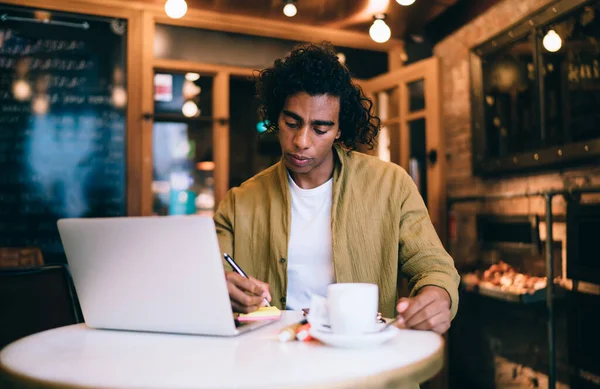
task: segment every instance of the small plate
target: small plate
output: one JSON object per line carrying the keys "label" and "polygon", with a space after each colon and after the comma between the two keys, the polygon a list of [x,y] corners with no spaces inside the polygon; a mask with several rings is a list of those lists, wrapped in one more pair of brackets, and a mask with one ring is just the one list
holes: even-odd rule
{"label": "small plate", "polygon": [[376,327],[375,332],[370,332],[358,335],[354,335],[334,334],[329,328],[323,327],[312,327],[309,332],[312,337],[329,346],[344,348],[359,348],[372,347],[383,343],[391,339],[398,334],[399,330],[398,328],[392,325],[383,331],[378,331],[386,325],[382,323]]}

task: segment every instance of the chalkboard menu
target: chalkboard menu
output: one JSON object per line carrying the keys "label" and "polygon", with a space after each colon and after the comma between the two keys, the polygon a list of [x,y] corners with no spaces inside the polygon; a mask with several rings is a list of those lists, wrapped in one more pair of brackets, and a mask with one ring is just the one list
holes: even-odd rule
{"label": "chalkboard menu", "polygon": [[127,94],[125,86],[126,21],[18,7],[0,7],[0,247],[39,247],[47,263],[65,262],[65,257],[56,224],[58,218],[126,216],[126,116]]}

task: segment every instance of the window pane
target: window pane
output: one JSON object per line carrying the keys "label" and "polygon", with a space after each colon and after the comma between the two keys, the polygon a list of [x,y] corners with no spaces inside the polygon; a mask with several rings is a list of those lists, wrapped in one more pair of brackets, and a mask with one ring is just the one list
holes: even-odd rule
{"label": "window pane", "polygon": [[486,139],[486,154],[490,157],[499,157],[534,149],[539,146],[539,124],[537,119],[535,79],[536,75],[533,54],[533,44],[528,36],[511,44],[492,54],[482,57],[482,61]]}
{"label": "window pane", "polygon": [[155,114],[159,116],[163,115],[171,118],[179,116],[181,119],[197,117],[212,117],[212,94],[213,76],[201,76],[196,73],[171,73],[157,72],[154,79],[155,93],[154,104]]}
{"label": "window pane", "polygon": [[426,122],[424,118],[409,122],[410,138],[410,148],[409,173],[419,190],[426,205],[427,203],[427,181],[426,170],[427,166],[426,155]]}
{"label": "window pane", "polygon": [[397,123],[390,123],[390,124],[383,126],[378,136],[378,155],[380,159],[388,161],[400,165],[400,144],[399,140],[400,136],[400,125]]}
{"label": "window pane", "polygon": [[156,215],[211,214],[214,210],[213,174],[214,166],[212,151],[212,124],[204,122],[194,122],[190,124],[174,122],[155,122],[153,129],[153,191],[154,197],[153,210]]}
{"label": "window pane", "polygon": [[399,116],[399,90],[397,87],[382,91],[377,93],[377,113],[379,117],[383,120],[388,119],[395,118]]}
{"label": "window pane", "polygon": [[409,111],[412,112],[424,109],[425,107],[425,94],[424,87],[425,83],[424,80],[419,80],[414,82],[407,84],[409,96]]}
{"label": "window pane", "polygon": [[543,30],[542,48],[544,63],[544,75],[546,114],[546,145],[560,145],[566,143],[584,141],[600,137],[600,4],[584,7],[552,24]]}

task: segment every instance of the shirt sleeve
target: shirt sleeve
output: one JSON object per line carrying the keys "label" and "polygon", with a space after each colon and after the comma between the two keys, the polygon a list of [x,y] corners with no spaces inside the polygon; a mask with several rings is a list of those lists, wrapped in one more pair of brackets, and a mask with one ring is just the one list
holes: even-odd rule
{"label": "shirt sleeve", "polygon": [[[233,252],[234,242],[235,214],[234,192],[231,188],[227,193],[225,197],[220,203],[213,217],[216,229],[218,241],[221,252],[221,256],[225,252],[235,258],[235,253]],[[229,264],[223,259],[224,268],[229,271],[233,270]]]}
{"label": "shirt sleeve", "polygon": [[399,261],[400,271],[409,278],[410,297],[416,295],[422,287],[430,285],[439,287],[447,291],[450,297],[451,318],[454,319],[457,312],[459,303],[458,290],[460,279],[452,258],[444,248],[431,221],[428,211],[415,184],[409,175],[403,171],[400,224],[399,229]]}

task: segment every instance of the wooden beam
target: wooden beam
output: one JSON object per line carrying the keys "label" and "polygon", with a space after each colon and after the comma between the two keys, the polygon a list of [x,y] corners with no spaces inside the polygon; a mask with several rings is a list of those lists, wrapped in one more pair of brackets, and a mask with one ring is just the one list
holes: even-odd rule
{"label": "wooden beam", "polygon": [[[160,23],[222,31],[234,32],[243,34],[263,36],[305,42],[320,42],[324,40],[330,40],[334,45],[378,51],[387,51],[396,46],[402,46],[402,40],[393,38],[384,43],[377,43],[372,40],[367,31],[363,33],[347,30],[303,24],[291,21],[280,21],[267,18],[254,17],[199,9],[189,9],[185,16],[179,19],[171,19],[166,15],[162,4],[149,4],[145,2],[112,0],[71,0],[72,3],[107,6],[125,9],[142,10],[152,12],[155,17],[156,22]],[[11,0],[16,3],[20,0]]]}
{"label": "wooden beam", "polygon": [[388,52],[388,72],[396,70],[402,68],[404,64],[404,60],[406,56],[404,48],[404,45],[400,46],[395,46],[391,48]]}
{"label": "wooden beam", "polygon": [[425,90],[426,106],[425,110],[427,113],[426,133],[427,155],[433,151],[437,153],[437,159],[435,164],[427,163],[428,179],[428,207],[433,224],[443,243],[445,241],[446,233],[446,198],[447,194],[446,175],[445,133],[441,123],[441,101],[440,68],[438,59],[434,58],[427,67],[427,73],[425,79]]}
{"label": "wooden beam", "polygon": [[198,9],[189,9],[185,16],[180,19],[172,19],[167,16],[162,4],[153,4],[132,0],[125,1],[119,0],[66,0],[53,2],[36,0],[1,0],[4,2],[19,5],[52,9],[67,10],[71,12],[99,14],[95,10],[109,16],[118,16],[112,12],[106,13],[105,11],[108,7],[120,10],[123,15],[134,11],[143,11],[150,12],[157,23],[222,31],[292,40],[302,42],[320,42],[324,40],[330,40],[334,45],[378,51],[387,51],[395,46],[402,45],[402,41],[397,39],[391,39],[387,42],[380,44],[373,41],[366,30],[364,33],[283,21],[278,21],[266,18],[253,17]]}
{"label": "wooden beam", "polygon": [[400,165],[407,171],[409,171],[409,166],[411,150],[410,137],[410,127],[408,122],[405,118],[408,116],[409,110],[409,93],[407,84],[403,79],[399,86],[399,100],[400,109],[399,107],[400,117],[404,119],[400,121]]}
{"label": "wooden beam", "polygon": [[390,118],[383,120],[382,119],[381,125],[382,127],[391,125],[398,124],[400,123],[402,119],[398,116],[396,117]]}
{"label": "wooden beam", "polygon": [[144,119],[140,118],[142,122],[141,147],[142,152],[141,171],[142,182],[141,205],[141,212],[143,216],[148,216],[153,214],[152,206],[153,200],[152,186],[153,178],[153,122],[150,118],[154,115],[154,85],[153,52],[153,41],[155,25],[152,15],[144,11],[143,16],[143,38],[140,43],[142,48],[141,70],[142,76],[142,96],[141,103]]}
{"label": "wooden beam", "polygon": [[[406,122],[407,121],[411,121],[419,119],[426,118],[427,116],[427,111],[425,110],[417,110],[419,111],[408,112],[405,117]],[[406,96],[409,98],[410,98],[410,96]]]}
{"label": "wooden beam", "polygon": [[[230,134],[229,122],[216,120],[213,123],[213,159],[215,164],[214,173],[214,183],[215,209],[224,198],[229,187],[229,154],[230,146],[229,142]],[[230,87],[229,85],[230,75],[225,72],[219,72],[215,77],[213,83],[213,116],[217,118],[229,118],[229,113]]]}
{"label": "wooden beam", "polygon": [[366,81],[364,84],[367,89],[372,92],[376,92],[387,89],[392,85],[398,83],[398,80],[402,80],[402,82],[410,83],[419,80],[423,78],[427,68],[431,66],[437,59],[437,58],[432,57],[415,63],[408,65],[396,70],[377,76]]}
{"label": "wooden beam", "polygon": [[319,42],[327,40],[338,46],[348,47],[378,51],[387,51],[393,47],[402,45],[402,41],[393,38],[382,44],[374,42],[367,33],[362,33],[325,27],[246,16],[229,14],[203,10],[191,9],[182,19],[170,19],[161,7],[150,9],[154,14],[156,22],[172,25],[238,33],[242,34],[263,36],[302,42]]}
{"label": "wooden beam", "polygon": [[[142,45],[137,45],[127,44],[127,95],[128,93],[126,146],[127,152],[127,214],[130,216],[138,216],[142,215],[143,180],[142,171],[142,133],[143,129],[142,116],[142,87],[143,81],[141,72],[142,66]],[[138,17],[128,19],[127,32],[127,38],[128,42],[141,42],[143,39],[143,16],[141,12],[137,12]]]}
{"label": "wooden beam", "polygon": [[154,59],[154,69],[162,71],[187,72],[196,72],[201,74],[214,75],[221,72],[227,73],[233,76],[252,77],[254,70],[253,68],[238,67],[233,66],[219,65],[182,60],[160,59]]}

